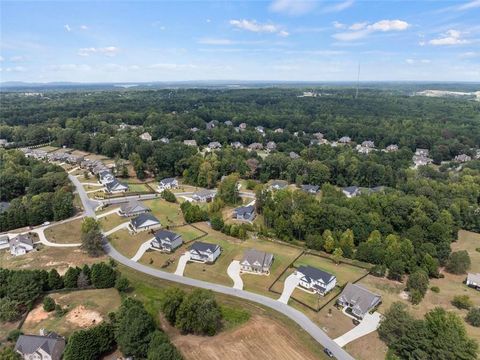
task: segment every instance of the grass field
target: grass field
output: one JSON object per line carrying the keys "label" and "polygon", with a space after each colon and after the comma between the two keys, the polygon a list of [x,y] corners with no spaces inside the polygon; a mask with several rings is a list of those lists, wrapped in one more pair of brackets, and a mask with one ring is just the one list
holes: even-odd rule
{"label": "grass field", "polygon": [[54,299],[56,303],[69,310],[65,316],[57,318],[54,311],[49,313],[45,312],[41,303],[36,306],[29,314],[21,330],[25,333],[30,334],[38,334],[40,329],[44,328],[66,336],[79,329],[89,327],[97,324],[107,317],[108,313],[114,311],[119,307],[121,300],[119,293],[116,289],[95,289],[91,290],[86,290],[70,292],[62,292],[48,295]]}
{"label": "grass field", "polygon": [[152,191],[149,187],[144,184],[140,183],[136,183],[128,181],[127,184],[129,188],[128,192],[135,193],[152,193]]}
{"label": "grass field", "polygon": [[131,258],[135,255],[141,244],[148,240],[153,238],[153,235],[148,231],[144,231],[133,235],[129,233],[127,229],[123,229],[116,232],[109,236],[110,241],[115,248],[121,253],[126,256]]}
{"label": "grass field", "polygon": [[[103,230],[106,231],[110,230],[119,225],[125,222],[129,222],[131,218],[125,217],[123,217],[115,213],[112,214],[110,214],[103,217],[98,220]],[[118,205],[114,205],[114,206],[109,207],[103,212],[109,211],[114,209]]]}
{"label": "grass field", "polygon": [[166,226],[179,225],[184,224],[184,219],[180,207],[178,203],[171,203],[166,201],[162,199],[155,199],[153,200],[148,200],[143,202],[145,206],[149,207],[154,215],[160,220],[162,226]]}
{"label": "grass field", "polygon": [[44,232],[47,239],[52,242],[57,243],[64,244],[77,243],[81,243],[81,226],[84,219],[78,219],[64,223],[56,225],[48,228]]}

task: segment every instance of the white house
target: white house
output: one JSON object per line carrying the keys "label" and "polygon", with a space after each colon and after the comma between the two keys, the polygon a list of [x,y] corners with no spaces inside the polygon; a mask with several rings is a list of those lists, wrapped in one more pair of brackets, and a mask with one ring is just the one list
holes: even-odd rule
{"label": "white house", "polygon": [[65,339],[55,333],[51,333],[46,336],[30,335],[20,335],[13,350],[20,355],[22,359],[29,360],[61,360],[65,347]]}
{"label": "white house", "polygon": [[214,263],[220,254],[221,252],[221,247],[216,244],[206,243],[197,241],[192,244],[189,248],[190,258],[191,260],[196,261],[207,263]]}
{"label": "white house", "polygon": [[301,266],[295,271],[295,275],[299,280],[299,285],[304,288],[311,291],[323,296],[332,290],[336,285],[336,277],[331,274],[316,268],[309,266]]}
{"label": "white house", "polygon": [[208,143],[208,148],[209,150],[213,150],[220,149],[222,146],[219,142],[215,141]]}
{"label": "white house", "polygon": [[112,194],[117,193],[125,192],[128,191],[128,185],[124,184],[120,182],[116,179],[114,177],[113,181],[106,184],[105,185],[105,192]]}
{"label": "white house", "polygon": [[197,144],[196,140],[185,140],[183,141],[184,145],[191,146],[197,146]]}
{"label": "white house", "polygon": [[388,145],[385,149],[386,152],[394,152],[398,151],[399,148],[398,145],[394,144],[390,144],[392,145]]}
{"label": "white house", "polygon": [[318,185],[304,184],[305,185],[301,185],[301,190],[302,190],[307,193],[311,194],[315,194],[319,191],[319,187]]}
{"label": "white house", "polygon": [[202,190],[197,192],[192,195],[192,199],[197,202],[211,202],[214,198],[216,194],[216,192],[211,190]]}
{"label": "white house", "polygon": [[425,166],[430,164],[434,161],[432,159],[427,157],[428,156],[420,155],[414,155],[412,159],[416,168],[419,166]]}
{"label": "white house", "polygon": [[99,180],[101,184],[106,185],[106,184],[114,181],[115,179],[114,175],[108,170],[103,170],[98,173]]}
{"label": "white house", "polygon": [[343,144],[349,144],[351,142],[351,138],[347,136],[345,136],[341,137],[338,141],[338,143]]}
{"label": "white house", "polygon": [[477,289],[475,290],[480,290],[480,273],[468,273],[466,281],[466,285],[470,287]]}
{"label": "white house", "polygon": [[162,137],[160,140],[160,142],[167,144],[171,143],[170,142],[170,140],[166,137]]}
{"label": "white house", "polygon": [[10,247],[9,240],[9,236],[7,235],[0,235],[0,250],[6,249]]}
{"label": "white house", "polygon": [[143,140],[148,141],[152,141],[152,136],[147,132],[145,132],[141,134],[140,137]]}
{"label": "white house", "polygon": [[176,178],[163,178],[159,183],[157,187],[157,190],[160,192],[166,189],[173,189],[178,187],[178,182]]}
{"label": "white house", "polygon": [[158,249],[158,250],[170,253],[183,244],[183,239],[181,235],[164,229],[156,231],[154,235],[154,239],[152,240],[151,245],[154,249]]}
{"label": "white house", "polygon": [[24,255],[34,249],[34,245],[32,240],[31,237],[25,234],[21,234],[14,237],[9,240],[9,246],[11,255],[15,256],[19,256]]}
{"label": "white house", "polygon": [[131,220],[129,226],[132,231],[135,232],[145,231],[155,229],[161,227],[161,223],[160,222],[156,217],[149,213],[144,213],[139,215]]}
{"label": "white house", "polygon": [[288,187],[288,182],[283,180],[275,180],[271,182],[270,187],[271,190],[279,190],[284,189]]}

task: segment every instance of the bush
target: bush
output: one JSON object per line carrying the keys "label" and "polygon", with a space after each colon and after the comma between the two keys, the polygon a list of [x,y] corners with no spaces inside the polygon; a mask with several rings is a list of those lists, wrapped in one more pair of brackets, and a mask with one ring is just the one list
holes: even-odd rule
{"label": "bush", "polygon": [[427,273],[423,270],[417,270],[408,277],[407,284],[407,290],[410,291],[410,297],[413,304],[417,304],[421,302],[428,288],[429,280]]}
{"label": "bush", "polygon": [[100,358],[102,354],[111,351],[114,345],[114,339],[113,326],[108,323],[104,323],[86,330],[75,331],[69,338],[64,353],[64,360],[76,360],[95,359]]}
{"label": "bush", "polygon": [[475,327],[480,327],[480,307],[476,307],[478,308],[471,308],[468,313],[466,319],[467,322],[471,325]]}
{"label": "bush", "polygon": [[471,262],[470,258],[467,251],[463,250],[461,251],[453,252],[450,256],[446,266],[447,271],[453,274],[465,274],[468,269],[470,268]]}
{"label": "bush", "polygon": [[185,294],[181,289],[176,288],[168,288],[163,292],[163,296],[160,302],[160,308],[168,322],[173,325],[175,324],[176,320],[176,315],[179,308],[183,301]]}
{"label": "bush", "polygon": [[387,269],[385,265],[381,264],[382,265],[375,265],[370,271],[370,272],[373,276],[380,277],[384,277]]}
{"label": "bush", "polygon": [[212,229],[218,231],[222,230],[223,226],[224,226],[224,222],[222,217],[221,214],[216,214],[211,216],[210,221]]}
{"label": "bush", "polygon": [[176,198],[174,193],[167,189],[166,189],[162,191],[161,196],[163,199],[169,202],[174,203],[176,202]]}
{"label": "bush", "polygon": [[475,249],[477,252],[480,252],[480,247],[479,247]]}
{"label": "bush", "polygon": [[120,292],[126,292],[128,291],[130,287],[130,283],[128,279],[122,276],[118,276],[115,283],[115,288]]}
{"label": "bush", "polygon": [[440,288],[436,286],[433,286],[429,289],[433,292],[438,293],[440,292]]}
{"label": "bush", "polygon": [[56,304],[54,300],[50,297],[48,296],[43,299],[43,308],[46,312],[50,312],[54,310],[55,310]]}
{"label": "bush", "polygon": [[473,306],[473,302],[470,299],[468,295],[458,295],[454,297],[451,303],[456,307],[459,309],[469,309]]}
{"label": "bush", "polygon": [[[22,335],[22,331],[18,329],[14,329],[8,333],[7,340],[8,341],[12,342],[16,342],[19,336]],[[1,356],[0,358],[1,360]]]}
{"label": "bush", "polygon": [[104,288],[110,288],[114,287],[116,279],[116,273],[114,269],[110,266],[105,263],[97,263],[92,265],[91,270],[91,279],[92,283],[97,289]]}

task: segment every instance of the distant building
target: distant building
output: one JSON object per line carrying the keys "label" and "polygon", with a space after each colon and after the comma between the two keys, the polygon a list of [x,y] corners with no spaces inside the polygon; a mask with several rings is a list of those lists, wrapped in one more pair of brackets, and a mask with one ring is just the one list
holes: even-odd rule
{"label": "distant building", "polygon": [[338,141],[338,143],[343,144],[347,144],[351,143],[351,138],[347,136],[345,136],[341,137]]}
{"label": "distant building", "polygon": [[214,263],[219,256],[221,252],[221,247],[216,244],[207,243],[196,241],[188,248],[191,260],[197,261],[205,263]]}
{"label": "distant building", "polygon": [[240,268],[242,272],[246,272],[250,273],[259,274],[269,275],[271,266],[273,262],[274,258],[273,254],[260,251],[253,249],[244,250],[244,254],[242,259],[240,262]]}
{"label": "distant building", "polygon": [[161,142],[165,144],[169,144],[170,142],[170,141],[167,137],[163,137],[160,139],[160,143]]}
{"label": "distant building", "polygon": [[14,256],[19,256],[24,255],[34,249],[34,246],[32,238],[29,235],[25,234],[21,234],[9,239],[9,242],[10,254]]}
{"label": "distant building", "polygon": [[6,147],[8,144],[8,140],[4,139],[0,139],[0,147]]}
{"label": "distant building", "polygon": [[220,149],[222,146],[219,142],[215,141],[208,143],[208,149],[213,150]]}
{"label": "distant building", "polygon": [[464,163],[472,160],[473,159],[469,156],[465,154],[461,154],[456,156],[455,155],[454,161],[462,163]]}
{"label": "distant building", "polygon": [[196,132],[200,130],[196,127],[194,127],[190,128],[191,133],[192,132]]}
{"label": "distant building", "polygon": [[254,128],[256,129],[256,131],[263,135],[265,134],[265,130],[263,126],[258,126]]}
{"label": "distant building", "polygon": [[216,122],[213,120],[207,123],[206,124],[206,129],[209,130],[210,130],[216,127]]}
{"label": "distant building", "polygon": [[183,144],[189,146],[197,146],[197,141],[195,140],[183,140]]}
{"label": "distant building", "polygon": [[424,157],[428,157],[429,155],[429,150],[427,149],[417,148],[415,152],[415,155],[420,157],[420,156]]}
{"label": "distant building", "polygon": [[8,210],[10,206],[10,202],[0,201],[0,214]]}
{"label": "distant building", "polygon": [[104,185],[114,181],[115,179],[114,175],[108,170],[103,170],[98,173],[98,176],[100,183]]}
{"label": "distant building", "polygon": [[266,146],[267,150],[270,151],[274,151],[276,148],[276,143],[273,141],[269,141]]}
{"label": "distant building", "polygon": [[336,277],[329,273],[311,266],[300,266],[295,272],[295,276],[300,280],[299,285],[304,288],[311,291],[323,296],[335,288],[336,284]]}
{"label": "distant building", "polygon": [[192,195],[192,199],[197,202],[211,202],[214,198],[216,194],[216,192],[211,190],[201,190],[197,192],[196,192]]}
{"label": "distant building", "polygon": [[115,193],[119,193],[128,191],[128,185],[121,182],[114,178],[114,180],[106,184],[105,185],[105,192],[112,194]]}
{"label": "distant building", "polygon": [[10,247],[9,240],[9,236],[7,235],[0,235],[0,250],[2,250],[6,249]]}
{"label": "distant building", "polygon": [[145,132],[141,134],[140,137],[143,140],[148,141],[152,141],[152,136],[147,132]]}
{"label": "distant building", "polygon": [[289,153],[289,157],[292,159],[296,159],[300,158],[300,155],[297,153],[292,151],[292,152]]}
{"label": "distant building", "polygon": [[129,202],[122,204],[119,210],[119,215],[127,217],[137,216],[143,213],[149,212],[151,210],[142,203],[137,200],[130,200]]}
{"label": "distant building", "polygon": [[233,142],[230,144],[232,148],[237,149],[242,149],[243,147],[243,146],[240,142],[236,141],[234,142]]}
{"label": "distant building", "polygon": [[385,149],[386,152],[395,152],[399,150],[399,149],[398,145],[394,144],[390,144],[392,145],[388,145]]}
{"label": "distant building", "polygon": [[276,133],[284,133],[284,129],[280,128],[278,128],[273,131]]}
{"label": "distant building", "polygon": [[263,148],[263,145],[261,143],[255,142],[257,143],[253,143],[249,145],[248,144],[248,149],[251,151],[255,151],[264,149]]}
{"label": "distant building", "polygon": [[178,182],[176,178],[170,177],[172,178],[165,178],[160,181],[157,187],[157,190],[161,192],[162,191],[166,189],[174,189],[178,187]]}
{"label": "distant building", "polygon": [[64,338],[55,333],[51,333],[47,336],[27,335],[20,335],[17,340],[14,350],[25,360],[60,360],[64,351],[66,343]]}
{"label": "distant building", "polygon": [[132,231],[135,232],[145,231],[155,229],[160,227],[161,225],[160,221],[153,215],[149,213],[143,213],[132,219],[129,226]]}
{"label": "distant building", "polygon": [[314,133],[313,135],[316,139],[320,140],[324,138],[324,134],[320,132],[316,132],[318,133]]}
{"label": "distant building", "polygon": [[242,206],[235,209],[234,208],[233,214],[233,218],[237,220],[248,221],[253,221],[255,217],[255,206],[251,205],[247,206]]}
{"label": "distant building", "polygon": [[242,123],[239,125],[239,129],[241,130],[245,130],[247,128],[247,124],[246,123]]}
{"label": "distant building", "polygon": [[420,166],[425,166],[431,164],[433,161],[433,159],[423,155],[414,155],[412,159],[414,163],[414,167],[416,168]]}
{"label": "distant building", "polygon": [[357,318],[362,319],[368,313],[377,307],[381,302],[381,296],[371,292],[365,288],[361,286],[356,284],[348,283],[337,300],[337,304],[345,308],[349,312]]}
{"label": "distant building", "polygon": [[355,186],[351,186],[349,187],[344,187],[342,190],[343,193],[349,198],[356,197],[354,196],[360,195],[361,191],[359,187]]}
{"label": "distant building", "polygon": [[183,244],[183,239],[181,235],[167,230],[162,229],[157,231],[154,235],[154,239],[152,240],[151,245],[154,249],[158,249],[158,250],[170,253],[172,252]]}
{"label": "distant building", "polygon": [[311,194],[315,194],[319,191],[319,187],[318,185],[314,185],[304,184],[306,185],[301,185],[301,189],[306,192]]}
{"label": "distant building", "polygon": [[228,120],[223,123],[227,126],[233,126],[233,122],[229,120]]}
{"label": "distant building", "polygon": [[271,182],[270,187],[271,190],[277,190],[286,189],[288,186],[288,182],[283,180],[275,180]]}

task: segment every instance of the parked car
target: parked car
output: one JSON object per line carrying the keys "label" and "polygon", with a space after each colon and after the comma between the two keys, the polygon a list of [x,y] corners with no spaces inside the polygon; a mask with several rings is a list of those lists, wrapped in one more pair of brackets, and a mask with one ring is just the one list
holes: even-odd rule
{"label": "parked car", "polygon": [[324,352],[328,357],[333,358],[334,358],[334,354],[327,348],[324,348]]}

